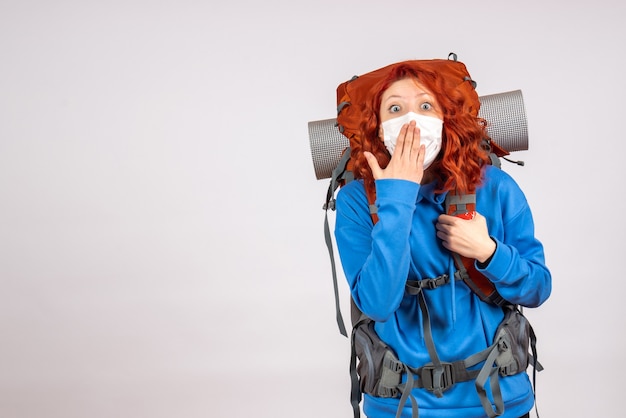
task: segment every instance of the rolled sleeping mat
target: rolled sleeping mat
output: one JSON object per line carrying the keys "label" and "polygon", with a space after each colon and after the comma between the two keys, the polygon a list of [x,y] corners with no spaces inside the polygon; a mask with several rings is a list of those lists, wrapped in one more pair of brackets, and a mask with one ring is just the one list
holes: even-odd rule
{"label": "rolled sleeping mat", "polygon": [[[499,146],[509,152],[528,150],[528,129],[523,97],[521,89],[507,92],[483,96],[479,97],[480,103],[479,117],[484,118],[487,122],[487,131],[491,139]],[[317,180],[330,178],[334,169],[338,164],[343,152],[349,145],[347,137],[340,133],[337,124],[336,118],[322,120],[310,121],[308,125],[311,154]]]}

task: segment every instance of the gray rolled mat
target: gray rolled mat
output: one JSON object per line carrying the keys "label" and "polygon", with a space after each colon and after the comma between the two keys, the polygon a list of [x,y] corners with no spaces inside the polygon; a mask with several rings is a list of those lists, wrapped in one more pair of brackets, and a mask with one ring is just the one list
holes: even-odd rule
{"label": "gray rolled mat", "polygon": [[[487,130],[490,137],[501,147],[510,152],[528,150],[528,128],[522,93],[521,90],[506,92],[478,97],[481,103],[479,115],[487,121]],[[349,146],[349,140],[338,130],[336,118],[308,122],[311,154],[317,180],[330,178],[333,170],[337,165],[345,148]]]}

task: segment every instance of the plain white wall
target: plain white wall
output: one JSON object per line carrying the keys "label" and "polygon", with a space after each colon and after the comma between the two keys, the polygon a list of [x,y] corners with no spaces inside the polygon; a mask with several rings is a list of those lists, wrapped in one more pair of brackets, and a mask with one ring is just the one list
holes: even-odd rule
{"label": "plain white wall", "polygon": [[[622,319],[624,210],[622,161],[625,82],[621,40],[626,39],[623,5],[616,0],[551,2],[380,1],[244,1],[212,2],[188,0],[63,1],[1,0],[0,17],[0,418],[153,417],[350,417],[348,366],[349,344],[336,330],[328,253],[323,242],[323,202],[328,182],[315,180],[308,142],[307,121],[335,117],[335,87],[352,76],[404,59],[443,58],[454,51],[468,67],[482,95],[522,89],[530,128],[530,150],[516,154],[527,166],[504,165],[526,191],[554,279],[552,298],[537,310],[528,310],[539,338],[540,358],[547,369],[539,375],[537,400],[542,417],[619,417],[625,367],[622,358],[626,344]],[[340,276],[345,314],[348,293]]]}

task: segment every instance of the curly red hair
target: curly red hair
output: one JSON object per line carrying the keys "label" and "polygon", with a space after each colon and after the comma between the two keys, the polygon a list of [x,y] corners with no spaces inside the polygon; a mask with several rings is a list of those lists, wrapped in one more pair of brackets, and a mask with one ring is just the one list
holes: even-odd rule
{"label": "curly red hair", "polygon": [[[471,86],[472,95],[468,96],[467,89],[459,88],[459,82],[427,68],[422,68],[406,63],[400,63],[390,67],[388,74],[372,87],[366,100],[361,105],[360,113],[363,117],[360,124],[359,140],[351,141],[351,154],[355,178],[362,178],[368,191],[374,190],[374,181],[372,173],[363,153],[368,151],[375,155],[381,167],[386,167],[390,160],[390,155],[379,136],[380,119],[379,114],[382,95],[394,81],[407,78],[414,78],[434,94],[443,112],[442,150],[438,157],[427,170],[437,182],[437,192],[455,190],[461,194],[472,193],[482,180],[482,168],[489,158],[484,142],[488,137],[485,120],[477,116],[479,104],[477,96]],[[472,83],[469,78],[462,83]]]}

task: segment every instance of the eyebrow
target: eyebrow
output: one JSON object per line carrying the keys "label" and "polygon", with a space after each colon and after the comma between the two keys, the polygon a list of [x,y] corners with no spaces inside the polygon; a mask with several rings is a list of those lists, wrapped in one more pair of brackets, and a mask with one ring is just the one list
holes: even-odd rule
{"label": "eyebrow", "polygon": [[[408,96],[399,95],[395,94],[397,95],[392,95],[386,98],[384,101],[385,102],[391,99],[406,99],[407,97]],[[428,93],[424,92],[414,96],[417,97],[423,96],[427,96],[431,97],[432,96]]]}

